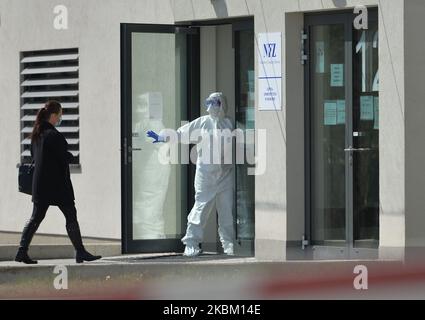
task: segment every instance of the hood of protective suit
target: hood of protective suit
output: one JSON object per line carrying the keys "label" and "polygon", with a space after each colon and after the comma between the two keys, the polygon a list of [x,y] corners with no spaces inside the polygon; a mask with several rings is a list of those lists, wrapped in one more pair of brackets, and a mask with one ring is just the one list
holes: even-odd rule
{"label": "hood of protective suit", "polygon": [[206,103],[207,111],[212,118],[218,119],[222,119],[226,116],[227,110],[227,104],[226,97],[220,92],[215,92],[217,93],[213,93],[206,99]]}

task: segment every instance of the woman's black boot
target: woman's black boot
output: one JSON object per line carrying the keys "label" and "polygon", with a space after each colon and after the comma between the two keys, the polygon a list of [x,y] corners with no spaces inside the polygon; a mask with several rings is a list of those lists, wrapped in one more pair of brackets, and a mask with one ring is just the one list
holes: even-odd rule
{"label": "woman's black boot", "polygon": [[76,262],[78,263],[82,263],[85,261],[93,261],[103,258],[99,255],[100,256],[95,256],[91,254],[84,249],[81,251],[77,251],[76,256]]}
{"label": "woman's black boot", "polygon": [[92,261],[97,260],[101,258],[101,256],[95,256],[86,251],[83,245],[80,230],[78,223],[79,222],[75,222],[67,225],[66,228],[70,239],[76,251],[76,262],[78,263],[82,263],[85,261]]}
{"label": "woman's black boot", "polygon": [[15,258],[16,263],[17,262],[21,262],[25,264],[37,264],[38,262],[39,261],[33,260],[29,257],[27,252],[25,249],[21,248],[19,248],[18,252]]}
{"label": "woman's black boot", "polygon": [[15,260],[17,262],[21,262],[27,264],[37,264],[38,262],[34,260],[31,259],[28,255],[28,249],[34,235],[38,228],[39,224],[31,220],[26,224],[22,233],[20,244]]}

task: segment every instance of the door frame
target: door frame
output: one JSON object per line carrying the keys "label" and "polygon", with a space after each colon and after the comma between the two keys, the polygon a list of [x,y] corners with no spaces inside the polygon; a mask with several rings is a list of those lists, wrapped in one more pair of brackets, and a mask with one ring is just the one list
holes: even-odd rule
{"label": "door frame", "polygon": [[[255,39],[254,16],[247,17],[207,20],[203,21],[201,20],[189,22],[190,26],[199,27],[213,26],[228,25],[232,25],[232,46],[234,50],[235,68],[235,113],[238,106],[237,96],[239,96],[238,83],[239,79],[238,74],[237,43],[236,38],[236,32],[246,30],[253,30],[254,34],[253,42],[257,41]],[[255,236],[253,240],[235,240],[235,254],[239,256],[255,256]],[[234,197],[233,224],[234,222],[235,235],[237,235],[236,221],[237,213],[236,198],[237,200],[236,191],[236,186],[235,188]],[[216,252],[222,252],[220,241],[217,241],[216,246]],[[200,114],[200,107],[199,102],[195,107],[197,106],[198,114]],[[198,102],[200,95],[200,88],[199,86],[198,95]],[[234,181],[236,182],[236,168]],[[257,46],[254,42],[254,48]],[[254,57],[257,52],[254,51]],[[217,232],[217,240],[219,236]],[[255,68],[255,61],[254,63],[254,70]]]}
{"label": "door frame", "polygon": [[[132,77],[132,57],[131,36],[133,32],[168,33],[174,33],[181,32],[187,34],[186,45],[187,49],[186,64],[187,84],[186,82],[187,105],[185,117],[188,121],[200,116],[194,106],[199,104],[199,83],[200,73],[198,59],[199,61],[199,33],[196,28],[192,28],[187,26],[156,24],[139,24],[123,23],[120,25],[121,41],[120,45],[121,51],[121,231],[122,253],[139,253],[176,252],[183,252],[184,246],[179,239],[132,240],[132,219],[132,165],[128,163],[128,157],[131,152],[132,137],[131,132],[132,96],[131,75]],[[194,193],[192,183],[194,175],[194,165],[188,164],[186,169],[187,175],[186,179],[187,183],[187,197],[185,200],[189,208],[193,203]],[[187,219],[187,213],[183,213],[181,218],[182,230],[185,230]]]}
{"label": "door frame", "polygon": [[[353,21],[356,16],[351,9],[342,11],[309,13],[304,15],[304,31],[307,36],[307,40],[305,44],[305,51],[309,57],[304,69],[304,95],[305,129],[305,208],[305,237],[309,242],[309,246],[316,247],[324,247],[326,252],[330,253],[330,257],[334,257],[335,252],[341,253],[341,249],[350,256],[357,255],[361,252],[365,252],[369,256],[376,257],[376,249],[362,248],[356,248],[354,238],[354,190],[353,186],[354,178],[354,165],[349,165],[350,159],[350,154],[346,151],[345,156],[346,169],[345,170],[346,177],[345,181],[346,195],[346,241],[339,241],[340,245],[330,246],[325,242],[323,246],[314,244],[312,238],[312,211],[311,198],[312,194],[311,171],[311,111],[312,103],[310,79],[313,71],[311,65],[312,61],[311,56],[313,54],[311,44],[312,39],[311,26],[318,25],[344,24],[345,28],[345,58],[346,64],[344,78],[345,83],[346,107],[346,129],[345,138],[346,148],[353,145],[353,80],[354,76],[353,71]],[[369,21],[376,21],[378,8],[368,8],[368,15]]]}
{"label": "door frame", "polygon": [[[247,19],[235,22],[232,25],[232,39],[234,51],[235,63],[235,114],[240,106],[238,97],[240,96],[240,92],[239,87],[240,80],[239,73],[240,75],[238,52],[239,48],[238,43],[238,36],[237,32],[242,31],[252,30],[254,34],[254,53],[253,51],[254,59],[254,71],[255,69],[255,53],[256,55],[255,47],[256,49],[255,37],[254,18],[250,19]],[[243,256],[255,256],[255,208],[254,211],[254,239],[250,240],[244,239],[237,239],[237,188],[236,184],[237,180],[237,167],[235,164],[235,176],[234,180],[235,182],[234,205],[234,226],[236,238],[235,249],[235,254]],[[255,195],[255,189],[254,192]]]}
{"label": "door frame", "polygon": [[[173,33],[176,29],[183,32],[189,28],[193,31],[188,32],[187,43],[187,98],[188,104],[186,118],[190,121],[200,117],[200,36],[199,27],[206,26],[215,26],[227,24],[232,24],[232,38],[236,31],[252,28],[254,31],[254,17],[249,17],[238,18],[220,19],[205,21],[197,21],[178,23],[173,25],[155,24],[144,24],[122,23],[121,28],[121,222],[122,253],[137,253],[144,252],[148,253],[163,252],[165,247],[172,248],[177,252],[182,252],[184,247],[180,240],[171,239],[145,240],[132,240],[132,167],[128,163],[128,152],[131,142],[131,112],[132,108],[131,81],[131,36],[132,32],[144,32]],[[187,214],[182,215],[182,223],[185,227],[190,209],[193,205],[195,192],[193,183],[195,176],[196,165],[190,163],[187,167],[187,196],[186,200],[187,206]],[[254,240],[241,243],[240,248],[234,248],[242,255],[254,255]],[[217,251],[221,250],[220,242],[217,242]],[[236,73],[234,82],[238,81]],[[233,47],[235,47],[235,42],[233,37]],[[236,217],[233,221],[236,225]]]}

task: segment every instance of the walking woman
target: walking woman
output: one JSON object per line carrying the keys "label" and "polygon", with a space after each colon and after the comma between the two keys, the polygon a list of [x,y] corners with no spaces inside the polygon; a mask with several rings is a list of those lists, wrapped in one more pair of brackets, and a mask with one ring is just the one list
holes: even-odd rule
{"label": "walking woman", "polygon": [[28,249],[31,241],[40,224],[44,218],[50,205],[58,206],[65,216],[67,233],[76,251],[76,262],[81,263],[84,261],[93,261],[101,258],[101,256],[94,256],[87,252],[83,245],[74,202],[74,194],[72,184],[70,179],[69,164],[74,156],[68,150],[68,144],[65,137],[54,127],[60,125],[62,118],[62,108],[59,102],[55,101],[48,101],[43,108],[38,111],[31,137],[31,155],[35,163],[32,190],[33,213],[23,231],[18,252],[14,261],[30,264],[35,264],[38,262],[31,259],[28,255]]}

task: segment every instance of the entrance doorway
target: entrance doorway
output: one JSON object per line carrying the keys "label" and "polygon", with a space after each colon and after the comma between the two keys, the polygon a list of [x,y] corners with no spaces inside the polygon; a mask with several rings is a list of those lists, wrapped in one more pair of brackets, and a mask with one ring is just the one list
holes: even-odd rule
{"label": "entrance doorway", "polygon": [[353,26],[354,16],[352,12],[343,13],[306,15],[305,20],[305,29],[307,33],[307,47],[309,54],[309,61],[306,68],[306,107],[308,138],[307,148],[308,162],[307,168],[308,190],[307,234],[311,244],[317,248],[326,247],[327,253],[332,246],[338,248],[346,257],[361,248],[377,248],[379,244],[379,102],[378,19],[376,10],[369,10],[369,28],[365,30],[356,30]]}
{"label": "entrance doorway", "polygon": [[150,130],[159,131],[166,128],[178,128],[183,120],[187,120],[190,103],[188,96],[188,44],[194,35],[191,29],[165,25],[145,25],[123,24],[121,28],[122,50],[122,80],[122,134],[122,247],[124,253],[180,252],[183,248],[180,240],[183,236],[185,231],[188,202],[188,165],[163,165],[160,161],[161,156],[167,155],[169,146],[165,144],[152,144],[152,140],[146,137],[146,132]]}
{"label": "entrance doorway", "polygon": [[[184,249],[180,240],[186,231],[186,219],[195,199],[193,187],[195,168],[194,164],[164,166],[159,163],[158,156],[167,151],[167,145],[154,145],[145,137],[147,130],[159,131],[164,128],[178,128],[182,121],[190,121],[204,114],[203,101],[212,91],[222,91],[228,96],[229,116],[237,128],[244,130],[253,129],[255,124],[254,111],[254,33],[252,20],[230,20],[180,25],[145,25],[123,24],[121,28],[122,42],[122,228],[123,253],[162,252],[180,252]],[[237,165],[235,169],[234,221],[236,236],[235,254],[240,255],[254,255],[254,176],[247,176],[247,165]],[[205,230],[204,250],[222,252],[217,233],[217,223],[216,214],[212,214]]]}

